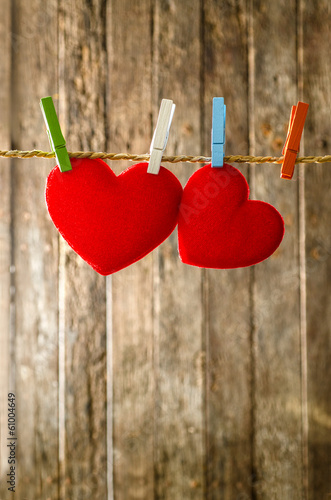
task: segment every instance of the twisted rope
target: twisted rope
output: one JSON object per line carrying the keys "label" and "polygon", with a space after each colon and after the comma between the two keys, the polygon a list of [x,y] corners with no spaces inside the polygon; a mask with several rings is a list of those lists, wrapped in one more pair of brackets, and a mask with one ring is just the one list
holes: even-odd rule
{"label": "twisted rope", "polygon": [[[123,160],[134,161],[149,161],[151,155],[147,154],[142,155],[121,153],[85,152],[80,151],[76,152],[68,152],[69,157],[74,158],[106,159],[113,161]],[[282,163],[284,157],[260,156],[251,156],[233,155],[231,156],[225,156],[223,161],[230,163],[256,163],[260,164],[265,163]],[[33,157],[50,159],[55,157],[55,152],[46,152],[38,150],[25,151],[13,150],[0,151],[0,157],[11,158],[31,158]],[[207,163],[211,162],[211,157],[197,156],[180,155],[176,156],[162,156],[162,162],[175,163],[185,162],[196,163]],[[311,156],[297,157],[296,163],[322,163],[331,162],[331,155],[327,155],[325,156]]]}

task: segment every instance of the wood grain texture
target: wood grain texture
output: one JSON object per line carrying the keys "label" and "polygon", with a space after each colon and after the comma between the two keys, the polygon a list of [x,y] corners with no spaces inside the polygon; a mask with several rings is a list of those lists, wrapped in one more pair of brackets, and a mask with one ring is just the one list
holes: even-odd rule
{"label": "wood grain texture", "polygon": [[[331,235],[330,231],[331,211],[330,199],[331,181],[330,164],[324,166],[314,165],[305,170],[305,193],[306,215],[305,219],[306,235],[307,335],[308,410],[308,430],[309,500],[327,500],[331,495],[331,403],[330,399],[331,387],[331,352],[330,345],[331,323],[331,296],[330,292],[331,266]],[[331,43],[331,1],[325,0],[315,4],[307,1],[303,1],[303,24],[304,28],[303,47],[303,91],[304,101],[310,103],[304,134],[305,152],[322,154],[331,148],[330,134],[331,126],[330,110],[331,106],[331,70],[326,62],[330,59],[329,51]]]}
{"label": "wood grain texture", "polygon": [[[252,485],[252,454],[251,450],[252,438],[251,413],[251,357],[250,338],[251,334],[250,309],[250,272],[248,268],[232,270],[208,270],[205,274],[206,297],[204,327],[207,338],[207,383],[206,406],[207,434],[207,499],[240,498],[250,498]],[[226,132],[226,155],[236,151],[240,154],[248,153],[247,58],[247,21],[246,2],[219,2],[210,0],[204,3],[204,26],[203,30],[204,52],[203,80],[204,84],[204,154],[210,154],[210,136],[212,124],[212,99],[216,96],[224,96],[227,109]],[[243,174],[247,174],[247,167],[239,167]]]}
{"label": "wood grain texture", "polygon": [[[60,491],[65,498],[78,499],[106,499],[107,493],[106,375],[106,279],[95,272],[63,242],[61,242],[61,271],[64,293],[61,314],[65,334],[64,368],[65,428],[64,432],[65,440],[64,465],[61,460],[61,470],[64,474],[64,488]],[[60,77],[59,96],[60,120],[64,124],[63,131],[68,145],[75,148],[96,150],[106,148],[106,107],[105,103],[107,75],[105,9],[106,3],[102,0],[94,0],[89,2],[79,1],[60,2],[59,29],[59,73]]]}
{"label": "wood grain texture", "polygon": [[[292,182],[279,179],[280,169],[257,166],[252,168],[256,188],[252,196],[274,205],[281,213],[285,221],[286,230],[283,242],[273,256],[254,268],[254,355],[255,359],[254,396],[254,456],[256,475],[253,486],[256,499],[280,498],[291,500],[302,500],[302,473],[301,392],[299,258],[298,204],[297,169],[295,178]],[[253,100],[254,149],[257,154],[280,154],[285,138],[291,106],[297,101],[296,84],[296,2],[269,2],[252,1],[252,50],[254,50],[254,66],[250,66],[251,82],[254,86]]]}
{"label": "wood grain texture", "polygon": [[[101,277],[68,248],[50,221],[44,203],[45,179],[55,161],[35,159],[25,160],[0,159],[0,364],[1,500],[10,498],[2,475],[6,472],[7,390],[16,391],[17,405],[18,465],[16,499],[182,500],[329,500],[331,468],[330,343],[331,308],[330,297],[330,200],[331,176],[329,164],[296,167],[293,181],[279,180],[280,165],[238,166],[250,182],[251,196],[273,204],[285,218],[286,233],[280,248],[266,261],[247,270],[203,270],[180,263],[176,230],[158,249],[135,264],[107,278]],[[290,1],[144,0],[68,0],[0,0],[1,65],[0,70],[0,148],[50,149],[38,100],[43,96],[53,95],[68,149],[148,152],[162,97],[174,100],[176,108],[166,154],[209,154],[213,96],[224,96],[227,107],[226,154],[279,155],[284,143],[291,107],[299,98],[310,103],[301,154],[330,154],[331,75],[328,65],[331,36],[331,2]],[[184,186],[198,165],[164,165],[176,174]],[[116,174],[133,163],[110,163]]]}
{"label": "wood grain texture", "polygon": [[[113,469],[115,498],[121,500],[142,499],[150,500],[154,498],[154,469],[153,465],[154,453],[154,382],[153,359],[153,323],[152,318],[153,296],[153,280],[152,253],[138,262],[112,276],[112,309],[113,379]],[[151,55],[152,47],[151,30],[152,20],[151,16],[152,4],[150,0],[146,0],[134,3],[130,1],[116,0],[111,3],[108,19],[109,79],[108,110],[110,135],[109,142],[109,149],[133,151],[148,151],[152,139],[151,118]],[[126,161],[119,165],[111,164],[112,168],[117,172],[132,165]]]}
{"label": "wood grain texture", "polygon": [[[11,359],[10,344],[11,337],[10,320],[10,293],[11,235],[10,196],[11,192],[11,165],[3,158],[0,162],[0,287],[0,404],[0,497],[5,499],[7,491],[6,476],[8,469],[8,455],[6,446],[8,434],[8,393],[15,390],[13,374],[14,374],[14,364]],[[0,45],[3,51],[0,69],[0,107],[1,111],[0,126],[0,143],[10,147],[10,73],[11,51],[11,36],[9,28],[11,20],[10,4],[9,0],[0,0],[0,7],[1,14],[0,23]]]}
{"label": "wood grain texture", "polygon": [[[32,160],[25,165],[15,160],[13,170],[13,242],[15,298],[15,349],[17,416],[17,485],[16,494],[18,498],[56,498],[58,494],[58,478],[57,359],[58,303],[57,298],[58,240],[48,216],[44,201],[44,190],[46,177],[49,170],[49,162]],[[21,148],[26,144],[48,148],[47,134],[41,134],[44,126],[39,104],[40,97],[56,92],[57,72],[53,60],[57,60],[57,1],[51,1],[46,4],[37,0],[26,2],[17,0],[13,7],[12,44],[12,146]],[[30,12],[35,12],[32,20]]]}
{"label": "wood grain texture", "polygon": [[[156,485],[155,498],[170,499],[176,498],[195,499],[202,498],[205,489],[204,464],[204,419],[205,349],[202,336],[202,307],[201,270],[181,263],[178,254],[177,235],[175,231],[157,251],[155,265],[155,347],[156,393],[155,459]],[[200,107],[200,2],[195,0],[191,2],[171,2],[157,1],[155,5],[154,20],[153,67],[154,83],[154,105],[157,112],[161,98],[170,98],[177,104],[167,148],[172,154],[188,149],[193,155],[201,150]],[[183,165],[174,169],[183,186],[193,171],[192,166]]]}

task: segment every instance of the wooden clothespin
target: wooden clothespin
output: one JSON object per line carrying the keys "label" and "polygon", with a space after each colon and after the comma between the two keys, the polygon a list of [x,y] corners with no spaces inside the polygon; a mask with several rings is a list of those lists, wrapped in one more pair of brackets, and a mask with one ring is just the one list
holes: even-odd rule
{"label": "wooden clothespin", "polygon": [[52,97],[46,97],[41,99],[40,104],[41,108],[44,118],[51,148],[54,153],[55,153],[59,168],[60,168],[61,172],[72,170],[72,168],[66,147],[66,143],[61,131],[60,125],[57,117]]}
{"label": "wooden clothespin", "polygon": [[150,159],[147,173],[158,174],[160,169],[162,157],[164,150],[165,150],[174,113],[176,107],[172,100],[164,99],[161,102],[161,104],[156,127],[154,133],[150,148]]}
{"label": "wooden clothespin", "polygon": [[226,107],[224,104],[224,97],[214,97],[213,100],[212,125],[211,144],[212,163],[212,167],[223,167],[225,150],[225,137],[226,115]]}
{"label": "wooden clothespin", "polygon": [[291,179],[293,176],[296,158],[300,148],[300,143],[309,105],[299,101],[297,106],[292,106],[291,114],[287,136],[282,153],[284,157],[282,164],[281,173],[280,178]]}

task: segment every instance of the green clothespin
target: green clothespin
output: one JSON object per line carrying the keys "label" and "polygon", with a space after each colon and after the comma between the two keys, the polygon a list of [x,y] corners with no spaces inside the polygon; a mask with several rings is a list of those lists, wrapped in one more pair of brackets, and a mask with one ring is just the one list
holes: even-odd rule
{"label": "green clothespin", "polygon": [[46,125],[48,135],[51,148],[54,153],[55,151],[56,158],[61,172],[72,170],[72,168],[66,147],[66,143],[61,131],[61,130],[52,98],[53,97],[46,97],[41,99],[40,104]]}

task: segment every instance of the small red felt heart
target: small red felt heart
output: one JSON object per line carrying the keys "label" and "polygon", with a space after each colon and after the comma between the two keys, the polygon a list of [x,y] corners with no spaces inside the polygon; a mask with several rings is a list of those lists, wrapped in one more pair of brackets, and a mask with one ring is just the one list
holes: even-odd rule
{"label": "small red felt heart", "polygon": [[168,237],[177,225],[179,207],[182,194],[182,186],[176,177],[162,166],[158,175],[147,173],[148,163],[135,164],[117,177],[107,164],[99,159],[71,159],[72,170],[62,173],[57,166],[49,174],[46,185],[46,202],[49,213],[56,227],[71,247],[94,269],[102,275],[109,275],[137,261],[149,253]]}
{"label": "small red felt heart", "polygon": [[284,222],[278,211],[271,205],[262,201],[248,200],[249,188],[245,178],[238,170],[227,164],[220,168],[212,168],[210,163],[196,172],[188,180],[183,192],[178,223],[178,241],[180,258],[184,263],[201,267],[222,269],[244,267],[256,264],[267,258],[274,252],[281,242],[284,234]]}

